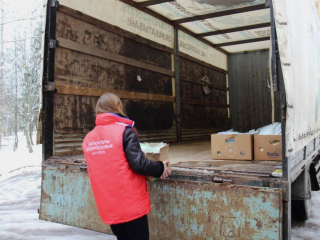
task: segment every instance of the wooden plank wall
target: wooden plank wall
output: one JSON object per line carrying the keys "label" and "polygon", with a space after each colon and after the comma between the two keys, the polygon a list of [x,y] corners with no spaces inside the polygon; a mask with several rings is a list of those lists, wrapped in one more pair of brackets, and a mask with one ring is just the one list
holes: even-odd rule
{"label": "wooden plank wall", "polygon": [[[140,141],[177,142],[174,88],[174,73],[172,69],[173,49],[158,44],[68,8],[60,6],[57,15],[56,38],[59,42],[55,56],[55,86],[57,91],[54,96],[54,156],[82,153],[81,144],[86,134],[94,128],[95,122],[94,108],[99,96],[105,92],[112,92],[116,94],[122,99],[129,118],[135,121]],[[226,77],[226,71],[222,70],[193,58],[182,53],[180,57],[181,97],[181,113],[182,141],[209,139],[209,135],[229,128]],[[208,95],[204,94],[202,86],[208,86],[211,91]],[[137,74],[141,75],[142,81],[137,81]],[[200,80],[206,75],[209,82]]]}
{"label": "wooden plank wall", "polygon": [[[269,72],[267,65],[269,56],[269,50],[263,50],[265,51],[260,51],[245,53],[230,55],[228,60],[229,74],[230,98],[230,109],[232,128],[241,132],[246,132],[252,129],[256,129],[272,123],[271,114],[271,99],[270,90],[267,85],[267,79]],[[275,120],[280,123],[280,96],[279,92],[275,92]]]}
{"label": "wooden plank wall", "polygon": [[[214,67],[200,62],[196,62],[195,59],[191,58],[188,55],[180,54],[180,76],[181,110],[182,141],[192,140],[209,139],[211,134],[219,132],[230,128],[230,122],[228,118],[227,87],[226,82],[226,72],[214,69]],[[210,94],[205,94],[203,88],[204,86],[208,86],[210,90]],[[206,76],[207,81],[201,80]]]}
{"label": "wooden plank wall", "polygon": [[[176,135],[172,81],[172,50],[141,39],[141,41],[135,36],[107,24],[98,22],[92,18],[86,17],[62,6],[57,13],[56,37],[59,42],[56,52],[55,67],[55,84],[57,91],[54,97],[54,155],[61,155],[81,153],[81,144],[85,135],[94,128],[95,122],[94,108],[99,96],[104,92],[114,92],[121,97],[129,117],[135,121],[140,141],[161,141],[172,142],[176,141]],[[141,75],[142,81],[137,81],[137,74]]]}

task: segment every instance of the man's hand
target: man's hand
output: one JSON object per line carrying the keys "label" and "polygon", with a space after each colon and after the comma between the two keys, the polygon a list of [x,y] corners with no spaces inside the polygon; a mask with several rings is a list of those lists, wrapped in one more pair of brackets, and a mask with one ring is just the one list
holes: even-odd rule
{"label": "man's hand", "polygon": [[162,176],[159,178],[164,179],[170,175],[170,171],[168,167],[168,165],[170,162],[170,160],[167,160],[163,161],[164,166],[164,170]]}

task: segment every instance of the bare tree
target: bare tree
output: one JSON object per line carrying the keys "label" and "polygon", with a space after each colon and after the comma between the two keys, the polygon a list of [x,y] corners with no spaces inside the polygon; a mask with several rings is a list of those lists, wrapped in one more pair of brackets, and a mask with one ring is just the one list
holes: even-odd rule
{"label": "bare tree", "polygon": [[[1,146],[1,139],[4,134],[8,135],[13,133],[15,137],[13,149],[17,150],[19,141],[18,136],[18,131],[23,131],[25,136],[29,151],[32,152],[32,147],[33,143],[32,138],[33,132],[36,126],[40,103],[40,82],[41,56],[42,14],[43,8],[40,0],[39,5],[23,15],[20,16],[10,1],[6,1],[6,4],[11,5],[11,9],[3,7],[4,0],[0,0],[0,42],[1,46],[0,73],[0,148]],[[7,31],[5,37],[3,31]]]}
{"label": "bare tree", "polygon": [[0,42],[1,45],[0,50],[0,148],[1,150],[2,142],[3,128],[4,116],[3,107],[1,107],[4,103],[3,99],[4,97],[4,93],[3,66],[3,62],[4,57],[3,50],[3,26],[4,12],[2,8],[2,1],[0,2],[1,6],[0,9],[1,17]]}

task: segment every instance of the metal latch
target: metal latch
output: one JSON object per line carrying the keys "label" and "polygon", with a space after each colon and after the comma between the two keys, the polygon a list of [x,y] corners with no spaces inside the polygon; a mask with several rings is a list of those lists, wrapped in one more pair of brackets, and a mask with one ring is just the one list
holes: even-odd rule
{"label": "metal latch", "polygon": [[54,91],[55,89],[55,83],[53,82],[45,82],[44,85],[44,91]]}
{"label": "metal latch", "polygon": [[224,178],[218,177],[214,177],[212,180],[213,182],[218,183],[232,183],[232,181],[233,180]]}
{"label": "metal latch", "polygon": [[51,0],[50,7],[55,8],[57,8],[58,10],[59,5],[59,1],[57,0]]}
{"label": "metal latch", "polygon": [[56,48],[56,45],[57,47],[59,42],[57,40],[51,39],[50,38],[49,45],[50,50],[51,49]]}

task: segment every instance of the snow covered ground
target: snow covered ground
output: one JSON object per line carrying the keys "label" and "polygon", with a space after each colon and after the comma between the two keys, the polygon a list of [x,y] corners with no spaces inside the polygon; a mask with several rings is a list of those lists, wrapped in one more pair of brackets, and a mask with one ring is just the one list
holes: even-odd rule
{"label": "snow covered ground", "polygon": [[[42,151],[42,145],[37,145],[33,146],[34,152],[30,154],[26,142],[25,137],[22,132],[17,135],[19,140],[18,145],[18,149],[15,153],[13,150],[14,136],[6,137],[2,138],[2,147],[0,150],[0,180],[2,179],[12,171],[25,167],[36,166],[41,167]],[[33,137],[35,143],[35,133]]]}
{"label": "snow covered ground", "polygon": [[292,224],[292,240],[315,240],[320,239],[320,207],[319,209],[320,201],[320,191],[318,192],[312,192],[311,204],[312,208],[311,212],[311,216],[307,221],[303,222],[297,222],[293,221]]}
{"label": "snow covered ground", "polygon": [[100,240],[116,240],[114,236],[83,229],[45,221],[39,219],[38,211],[40,203],[41,171],[41,145],[34,146],[34,152],[30,154],[27,148],[23,134],[19,134],[19,149],[14,153],[12,149],[13,141],[14,137],[5,138],[3,142],[4,147],[0,151],[0,239],[3,240],[85,240],[91,239]]}
{"label": "snow covered ground", "polygon": [[[34,146],[34,152],[30,154],[27,149],[25,139],[23,135],[19,133],[19,149],[14,153],[12,149],[13,137],[5,138],[3,142],[4,146],[0,151],[0,240],[85,240],[90,239],[101,240],[114,240],[117,239],[113,236],[92,231],[44,221],[38,219],[38,212],[40,201],[41,167],[41,145]],[[300,223],[296,222],[292,222],[292,240],[312,240],[320,239],[320,192],[313,192],[312,197],[312,210],[311,217],[308,221]]]}

